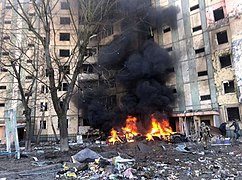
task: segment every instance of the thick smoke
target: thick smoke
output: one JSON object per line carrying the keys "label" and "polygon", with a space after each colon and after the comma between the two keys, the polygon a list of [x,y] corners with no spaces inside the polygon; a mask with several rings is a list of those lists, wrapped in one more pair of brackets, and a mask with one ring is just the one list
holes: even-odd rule
{"label": "thick smoke", "polygon": [[150,124],[145,121],[146,117],[154,113],[160,112],[160,114],[169,114],[171,110],[170,106],[173,101],[172,91],[165,84],[171,69],[174,65],[173,60],[166,50],[161,48],[153,40],[153,31],[164,26],[169,26],[172,28],[176,28],[178,8],[174,7],[164,8],[153,7],[149,4],[150,0],[120,0],[118,12],[119,16],[124,18],[120,21],[121,29],[121,33],[115,37],[113,41],[100,52],[98,61],[100,66],[110,70],[116,70],[117,73],[115,78],[116,82],[124,88],[126,93],[120,98],[121,106],[104,107],[101,99],[97,97],[108,95],[108,93],[104,95],[105,90],[102,91],[102,95],[96,92],[90,93],[89,98],[85,97],[85,103],[82,103],[82,107],[86,106],[88,116],[91,126],[98,128],[104,131],[108,131],[113,127],[121,126],[125,121],[126,115],[134,115],[138,117],[143,124]]}

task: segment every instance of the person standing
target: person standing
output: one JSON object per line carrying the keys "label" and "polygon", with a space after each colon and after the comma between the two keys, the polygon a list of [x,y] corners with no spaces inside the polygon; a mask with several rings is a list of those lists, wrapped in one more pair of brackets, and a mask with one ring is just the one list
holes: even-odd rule
{"label": "person standing", "polygon": [[200,133],[203,144],[203,146],[205,150],[208,149],[208,144],[210,136],[210,130],[209,126],[208,126],[204,124],[206,123],[202,122],[200,128]]}
{"label": "person standing", "polygon": [[240,132],[240,127],[237,119],[235,119],[232,124],[231,126],[230,124],[230,127],[234,126],[234,135],[236,140],[240,137],[240,133],[239,130]]}
{"label": "person standing", "polygon": [[225,137],[226,137],[226,127],[227,123],[225,122],[221,124],[219,128],[220,131],[222,136]]}

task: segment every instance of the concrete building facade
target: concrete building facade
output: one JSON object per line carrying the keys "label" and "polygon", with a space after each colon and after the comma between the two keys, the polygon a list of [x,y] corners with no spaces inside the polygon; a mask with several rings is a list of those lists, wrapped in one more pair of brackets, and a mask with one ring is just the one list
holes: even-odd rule
{"label": "concrete building facade", "polygon": [[[5,60],[9,62],[9,53],[15,58],[19,53],[20,45],[25,55],[21,58],[21,65],[22,67],[21,78],[27,95],[29,89],[32,88],[29,105],[32,111],[32,115],[34,131],[34,137],[36,137],[38,133],[41,133],[41,140],[47,141],[54,139],[53,126],[58,136],[59,132],[59,123],[52,103],[48,86],[48,74],[44,59],[44,52],[39,42],[32,33],[28,29],[27,25],[17,15],[10,3],[6,0],[2,0],[0,4],[1,18],[0,24],[1,28],[0,36],[1,40],[1,63]],[[73,73],[73,68],[75,65],[75,60],[70,60],[74,48],[77,39],[74,27],[74,23],[79,28],[79,10],[77,4],[76,6],[77,1],[72,1],[68,3],[65,0],[61,1],[52,1],[53,8],[52,13],[54,26],[51,32],[51,40],[50,44],[53,56],[56,56],[64,70],[71,77]],[[9,73],[11,69],[3,69],[7,67],[1,67],[1,80],[0,84],[1,98],[1,105],[0,116],[1,122],[0,139],[4,142],[5,133],[4,130],[4,112],[13,109],[16,111],[17,117],[17,124],[20,140],[24,138],[25,118],[21,101],[16,100],[20,97],[17,81]],[[68,131],[71,138],[75,139],[78,132],[78,107],[71,101],[68,113]],[[33,22],[34,27],[39,34],[44,36],[40,21],[36,16],[30,1],[24,0],[20,0],[29,17]],[[59,88],[58,95],[59,97],[63,96],[67,90],[68,82],[63,82]],[[38,69],[38,81],[33,81],[33,75],[36,69]],[[13,5],[17,4],[17,0],[12,0]],[[56,72],[59,69],[55,66],[54,68]],[[14,49],[13,44],[17,44]],[[71,9],[72,15],[69,14]]]}
{"label": "concrete building facade", "polygon": [[175,71],[168,84],[175,88],[175,94],[177,97],[177,101],[174,107],[174,118],[176,122],[176,130],[183,131],[188,135],[192,133],[194,128],[196,129],[201,122],[217,127],[223,122],[230,122],[234,119],[241,119],[241,83],[240,85],[241,75],[239,70],[241,67],[240,43],[241,35],[241,21],[240,17],[241,11],[241,4],[237,1],[215,0],[161,0],[153,2],[157,6],[165,6],[174,5],[179,7],[180,11],[178,15],[178,27],[175,31],[168,27],[158,30],[156,38],[157,42],[168,50],[174,56],[177,61],[174,67]]}

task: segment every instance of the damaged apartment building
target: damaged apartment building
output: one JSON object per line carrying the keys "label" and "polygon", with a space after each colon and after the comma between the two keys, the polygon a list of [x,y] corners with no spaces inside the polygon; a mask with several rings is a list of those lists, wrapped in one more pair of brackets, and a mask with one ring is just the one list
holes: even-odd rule
{"label": "damaged apartment building", "polygon": [[[197,131],[201,121],[209,125],[218,127],[223,122],[228,122],[234,119],[242,119],[242,41],[242,3],[236,0],[152,0],[151,5],[155,7],[163,6],[161,7],[177,6],[179,10],[177,18],[177,30],[167,26],[153,30],[154,37],[154,41],[167,50],[176,61],[169,79],[166,84],[173,89],[173,93],[176,98],[176,102],[173,106],[173,113],[169,120],[174,132],[182,132],[189,135]],[[111,42],[116,35],[120,33],[120,28],[117,22],[106,27],[104,31],[97,35],[96,34],[91,37],[88,51],[90,58],[83,64],[81,73],[78,80],[79,84],[79,91],[81,96],[85,96],[82,90],[98,86],[106,80],[103,75],[105,70],[99,71],[96,68],[98,52],[102,47]],[[58,125],[58,120],[52,105],[49,92],[44,83],[35,83],[36,90],[32,95],[31,100],[33,111],[32,117],[34,120],[34,135],[38,134],[40,127],[42,127],[42,140],[51,140],[54,136],[52,125],[57,129],[56,133],[59,134]],[[2,97],[9,97],[16,96],[16,82],[12,77],[7,75],[5,67],[1,67],[0,72],[0,93],[2,98],[0,100],[0,138],[4,143],[4,111],[5,111],[15,106],[17,110],[17,121],[18,131],[20,138],[24,138],[24,130],[25,122],[21,103],[14,100],[10,100]],[[73,45],[73,31],[68,10],[70,5],[76,11],[75,17],[79,23],[78,11],[73,5],[71,0],[69,5],[65,0],[60,0],[55,8],[58,12],[58,16],[54,22],[58,25],[56,31],[56,47],[58,51],[58,56],[64,60],[69,56]],[[82,110],[75,103],[71,102],[68,112],[68,129],[69,135],[75,139],[77,133],[85,133],[89,128],[88,115],[84,115]],[[7,0],[2,0],[0,7],[1,12],[0,29],[0,34],[1,42],[16,38],[9,33],[15,26],[17,22],[12,9]],[[119,92],[123,90],[113,81],[108,81],[110,96],[105,97],[107,107],[120,103]],[[43,53],[33,42],[28,42],[29,49],[32,49],[32,53],[36,52]],[[41,74],[43,82],[47,82],[47,75],[44,67]],[[64,82],[59,92],[60,97],[65,91],[68,85]],[[26,84],[31,82],[31,77],[23,74]],[[9,55],[1,49],[1,60]],[[72,75],[72,69],[66,65],[64,68]],[[34,11],[30,10],[29,15],[34,17]],[[97,47],[96,41],[99,37],[100,42]],[[27,65],[33,62],[27,61]]]}
{"label": "damaged apartment building", "polygon": [[178,29],[174,30],[169,27],[164,28],[157,31],[156,39],[158,43],[166,48],[171,54],[177,58],[177,62],[174,68],[174,72],[168,84],[174,87],[174,92],[177,98],[171,123],[173,120],[177,131],[183,131],[188,135],[193,133],[197,128],[201,122],[205,122],[206,124],[218,127],[223,122],[229,122],[235,119],[241,120],[242,116],[241,95],[241,70],[242,66],[241,49],[241,40],[242,36],[241,29],[241,20],[242,6],[241,2],[234,0],[179,0],[181,1],[165,0],[155,1],[155,6],[166,6],[175,5],[179,7],[180,11],[178,15]]}
{"label": "damaged apartment building", "polygon": [[[40,25],[40,21],[37,17],[35,10],[31,4],[33,1],[23,0],[11,0],[9,4],[9,0],[2,0],[0,3],[0,10],[1,16],[0,20],[1,56],[1,62],[8,62],[13,57],[17,57],[21,53],[21,78],[26,97],[29,97],[29,105],[31,109],[32,122],[32,126],[34,130],[33,135],[33,140],[35,140],[40,133],[39,141],[55,141],[54,134],[55,132],[59,136],[59,126],[58,119],[53,106],[48,85],[48,76],[49,76],[46,65],[45,65],[43,48],[41,48],[33,33],[28,30],[28,28],[21,18],[20,19],[11,4],[12,3],[16,8],[19,1],[27,13],[28,18],[33,21],[33,26],[40,35],[43,28]],[[68,58],[70,57],[75,44],[75,31],[73,25],[79,23],[78,9],[74,1],[68,2],[64,0],[62,1],[51,1],[54,8],[52,11],[54,17],[53,22],[55,25],[55,37],[52,33],[52,39],[50,40],[50,44],[61,64],[60,63],[61,69],[68,75],[72,77],[74,62],[68,62]],[[7,67],[3,67],[3,63],[1,63],[0,78],[0,139],[2,143],[5,143],[5,126],[6,112],[13,110],[16,114],[18,136],[20,143],[25,137],[25,131],[26,125],[23,106],[20,100],[21,97],[19,92],[17,80],[13,76],[9,75],[9,70],[11,73],[11,68]],[[68,122],[68,132],[71,139],[76,139],[76,135],[78,132],[78,109],[75,104],[71,101],[67,114]],[[58,97],[61,97],[67,90],[68,86],[68,82],[63,81],[58,89]],[[38,77],[39,81],[34,81],[34,77],[35,69],[38,69]],[[70,10],[72,11],[73,19],[71,19]],[[20,48],[22,51],[18,51]]]}

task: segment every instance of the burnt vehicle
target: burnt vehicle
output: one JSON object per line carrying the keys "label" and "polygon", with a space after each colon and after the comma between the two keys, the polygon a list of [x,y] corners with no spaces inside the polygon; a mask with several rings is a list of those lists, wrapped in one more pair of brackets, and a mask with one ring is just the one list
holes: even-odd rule
{"label": "burnt vehicle", "polygon": [[170,139],[169,142],[174,143],[188,142],[188,138],[183,134],[179,133],[175,133],[170,135]]}

